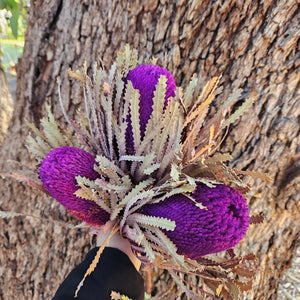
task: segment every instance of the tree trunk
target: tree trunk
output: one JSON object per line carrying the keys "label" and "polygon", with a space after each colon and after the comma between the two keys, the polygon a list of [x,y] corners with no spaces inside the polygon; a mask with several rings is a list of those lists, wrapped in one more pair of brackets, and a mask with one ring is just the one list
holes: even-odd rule
{"label": "tree trunk", "polygon": [[[58,104],[56,80],[59,75],[62,81],[62,99],[70,117],[81,104],[78,84],[68,79],[67,69],[80,69],[85,60],[89,68],[96,59],[108,68],[116,56],[116,51],[128,43],[139,50],[140,63],[149,62],[151,57],[158,57],[158,63],[168,68],[176,79],[178,85],[185,84],[195,72],[199,75],[203,83],[213,76],[222,75],[223,92],[216,98],[216,108],[234,89],[242,88],[246,94],[256,92],[258,99],[253,106],[231,129],[222,147],[222,152],[230,151],[234,157],[233,164],[239,168],[267,173],[275,182],[269,183],[251,179],[252,191],[248,197],[251,214],[262,212],[265,216],[265,223],[250,228],[239,249],[256,254],[260,260],[260,270],[252,293],[246,299],[275,299],[280,276],[289,266],[299,242],[300,222],[299,206],[300,158],[299,118],[300,106],[299,83],[300,73],[299,28],[299,8],[295,0],[277,1],[273,0],[251,1],[202,1],[198,0],[166,1],[129,1],[49,0],[48,2],[32,1],[29,12],[28,25],[23,56],[17,66],[18,81],[15,110],[8,134],[0,154],[0,171],[15,172],[21,163],[26,168],[34,168],[36,162],[28,155],[25,145],[25,137],[29,134],[24,120],[34,121],[37,125],[44,112],[44,102],[50,103],[57,119],[64,120]],[[0,221],[0,299],[50,299],[63,279],[90,249],[88,229],[70,229],[58,223],[51,222],[54,213],[60,220],[77,222],[53,199],[48,198],[23,184],[3,178],[0,189],[0,209],[21,212],[39,217],[17,218]],[[18,163],[8,163],[9,159]]]}
{"label": "tree trunk", "polygon": [[5,137],[8,127],[12,115],[13,109],[13,102],[9,87],[6,76],[5,72],[1,65],[1,59],[0,62],[0,146],[1,146]]}

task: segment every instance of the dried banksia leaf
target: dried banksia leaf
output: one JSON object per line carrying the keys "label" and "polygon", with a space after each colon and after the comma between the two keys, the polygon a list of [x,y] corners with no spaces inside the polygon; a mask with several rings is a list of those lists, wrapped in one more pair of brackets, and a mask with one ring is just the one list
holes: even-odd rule
{"label": "dried banksia leaf", "polygon": [[27,124],[34,133],[35,133],[36,137],[35,139],[29,136],[27,140],[27,144],[29,151],[33,153],[41,161],[53,148],[65,146],[69,145],[70,146],[74,146],[71,140],[67,138],[67,134],[65,133],[63,134],[59,128],[58,124],[57,124],[51,111],[49,106],[46,104],[47,119],[46,117],[41,120],[41,123],[43,127],[43,131],[41,132],[36,128],[34,124],[27,122]]}
{"label": "dried banksia leaf", "polygon": [[195,90],[198,84],[198,79],[195,75],[190,81],[188,86],[184,94],[184,105],[186,110],[188,110],[190,107],[193,97]]}
{"label": "dried banksia leaf", "polygon": [[259,215],[255,215],[251,216],[249,221],[251,225],[252,224],[260,224],[264,222],[264,216],[260,214]]}
{"label": "dried banksia leaf", "polygon": [[119,227],[114,226],[111,230],[110,233],[105,240],[101,246],[98,250],[93,260],[85,274],[83,278],[78,285],[76,290],[75,293],[74,298],[77,298],[79,292],[81,287],[82,287],[87,276],[89,276],[95,269],[100,259],[100,257],[105,248],[105,247],[109,242],[109,241],[113,235],[117,232],[118,228]]}
{"label": "dried banksia leaf", "polygon": [[12,218],[20,216],[24,216],[24,214],[20,213],[18,213],[10,211],[0,211],[0,218]]}
{"label": "dried banksia leaf", "polygon": [[132,131],[134,146],[134,152],[136,153],[137,150],[140,144],[141,138],[140,121],[139,123],[140,117],[139,110],[140,106],[139,103],[139,99],[140,95],[138,90],[134,89],[133,90],[132,84],[129,80],[127,84],[127,89],[132,89],[131,93],[130,104],[130,119],[132,126]]}
{"label": "dried banksia leaf", "polygon": [[141,225],[141,226],[146,225],[162,228],[161,229],[172,231],[174,230],[176,225],[175,222],[170,220],[170,219],[158,217],[148,216],[142,214],[136,213],[129,215],[127,219],[128,224],[132,224],[137,223]]}
{"label": "dried banksia leaf", "polygon": [[236,121],[253,103],[254,101],[254,99],[250,98],[248,99],[246,99],[240,107],[226,120],[224,125],[227,126],[232,123]]}
{"label": "dried banksia leaf", "polygon": [[110,294],[111,300],[133,300],[127,296],[114,291],[111,291],[111,296]]}

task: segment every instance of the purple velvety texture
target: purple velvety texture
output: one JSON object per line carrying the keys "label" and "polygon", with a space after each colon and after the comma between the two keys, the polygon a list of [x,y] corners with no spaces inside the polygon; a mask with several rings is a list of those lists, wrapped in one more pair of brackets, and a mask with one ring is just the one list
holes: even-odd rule
{"label": "purple velvety texture", "polygon": [[[140,107],[139,111],[140,115],[140,124],[141,136],[143,139],[146,127],[146,126],[152,112],[153,100],[155,88],[161,75],[165,75],[167,78],[167,85],[166,90],[165,101],[164,105],[167,106],[167,101],[169,97],[175,97],[175,93],[176,87],[175,80],[171,73],[167,70],[158,66],[154,65],[140,65],[133,69],[130,70],[125,80],[126,83],[129,79],[132,83],[134,88],[139,90],[140,94]],[[127,149],[130,154],[134,154],[134,145],[131,121],[128,115],[127,123],[128,121],[128,127],[126,133]]]}
{"label": "purple velvety texture", "polygon": [[86,177],[91,180],[95,180],[100,175],[92,169],[95,163],[95,158],[89,153],[80,149],[72,147],[62,147],[60,148],[56,148],[49,153],[41,163],[40,172],[40,177],[43,184],[47,191],[71,213],[76,217],[89,224],[94,225],[104,225],[109,219],[109,214],[98,206],[97,204],[90,200],[82,199],[73,195],[78,188],[75,177],[79,175]]}
{"label": "purple velvety texture", "polygon": [[181,194],[174,195],[160,203],[147,205],[143,207],[143,213],[147,215],[167,218],[175,221],[176,226],[174,231],[165,231],[166,235],[174,242],[178,249],[178,253],[190,258],[195,259],[208,254],[215,253],[229,249],[237,245],[246,233],[249,225],[249,213],[246,199],[238,192],[233,188],[223,185],[218,185],[214,188],[210,188],[203,184],[198,184],[192,195],[197,202],[207,207],[207,210],[196,207],[194,202],[185,196]]}

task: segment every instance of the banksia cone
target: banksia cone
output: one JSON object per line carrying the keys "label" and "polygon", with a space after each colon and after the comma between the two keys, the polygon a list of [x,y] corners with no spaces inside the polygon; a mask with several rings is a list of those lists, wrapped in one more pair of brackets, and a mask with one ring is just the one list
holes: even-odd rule
{"label": "banksia cone", "polygon": [[174,231],[165,231],[166,235],[170,238],[177,247],[178,253],[193,259],[209,254],[226,250],[231,248],[238,244],[245,235],[249,225],[249,213],[246,200],[241,194],[234,189],[225,185],[221,185],[211,188],[203,184],[198,184],[196,190],[191,194],[197,203],[201,203],[205,208],[198,208],[193,201],[182,194],[177,194],[159,203],[147,205],[143,207],[143,213],[152,216],[168,218],[175,222],[176,226]]}
{"label": "banksia cone", "polygon": [[[153,110],[153,100],[155,88],[161,75],[167,76],[167,85],[166,90],[165,101],[164,105],[167,106],[167,101],[169,97],[175,97],[175,93],[176,87],[175,80],[171,73],[167,70],[161,67],[154,65],[140,65],[133,69],[130,70],[125,80],[126,83],[129,79],[132,82],[133,88],[138,89],[140,93],[140,107],[139,111],[140,115],[140,124],[141,136],[143,139],[147,123]],[[133,154],[134,144],[132,133],[132,125],[128,116],[128,127],[126,132],[127,148],[130,154]]]}
{"label": "banksia cone", "polygon": [[93,201],[79,198],[74,195],[78,188],[76,180],[76,176],[83,176],[91,180],[98,179],[99,175],[93,168],[96,159],[89,153],[83,150],[73,147],[62,147],[60,148],[56,148],[49,153],[41,163],[40,172],[40,177],[43,184],[47,191],[71,213],[76,217],[85,222],[92,225],[104,225],[109,219],[109,214],[101,208]]}

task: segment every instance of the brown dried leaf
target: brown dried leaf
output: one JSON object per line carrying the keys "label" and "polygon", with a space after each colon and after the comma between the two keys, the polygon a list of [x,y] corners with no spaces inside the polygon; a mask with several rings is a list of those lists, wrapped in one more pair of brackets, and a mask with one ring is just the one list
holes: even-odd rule
{"label": "brown dried leaf", "polygon": [[273,182],[273,179],[265,174],[260,173],[258,172],[250,171],[246,170],[248,171],[237,170],[239,169],[235,169],[233,170],[237,173],[235,174],[246,175],[251,176],[251,177],[260,179],[265,181],[272,182]]}
{"label": "brown dried leaf", "polygon": [[264,222],[264,216],[260,214],[259,215],[255,215],[251,216],[249,222],[250,220],[250,224],[260,224]]}
{"label": "brown dried leaf", "polygon": [[30,186],[48,195],[50,195],[48,191],[44,188],[43,184],[37,182],[23,174],[18,174],[0,173],[0,176],[5,177],[3,178],[8,177],[27,183]]}
{"label": "brown dried leaf", "polygon": [[242,282],[237,280],[234,281],[235,283],[238,287],[241,292],[248,291],[252,289],[253,281],[252,279],[246,282]]}
{"label": "brown dried leaf", "polygon": [[234,252],[234,249],[232,248],[230,249],[228,249],[227,252],[230,256],[232,258],[234,258],[236,256]]}
{"label": "brown dried leaf", "polygon": [[244,277],[250,278],[254,277],[257,272],[257,270],[253,268],[245,266],[246,265],[237,265],[232,271],[236,273],[238,275]]}
{"label": "brown dried leaf", "polygon": [[[215,97],[210,97],[213,93],[219,83],[220,77],[215,77],[205,85],[193,108],[189,111],[191,112],[187,117],[184,123],[183,128],[185,127],[195,118],[207,107],[214,98]],[[202,101],[201,105],[198,104]],[[205,99],[204,100],[204,101],[201,100]]]}
{"label": "brown dried leaf", "polygon": [[86,78],[83,73],[82,73],[78,70],[75,72],[70,69],[67,70],[69,76],[72,78],[73,78],[82,82],[83,83],[87,82],[86,81]]}
{"label": "brown dried leaf", "polygon": [[229,281],[227,284],[227,288],[229,289],[230,294],[233,298],[234,299],[236,300],[239,299],[240,292],[238,286],[233,282]]}
{"label": "brown dried leaf", "polygon": [[75,292],[74,298],[77,298],[78,294],[78,293],[83,285],[84,282],[87,276],[91,274],[95,269],[100,259],[100,257],[110,239],[119,229],[119,227],[117,226],[113,228],[112,228],[111,232],[105,240],[102,245],[98,250],[93,260],[80,283],[79,283]]}

